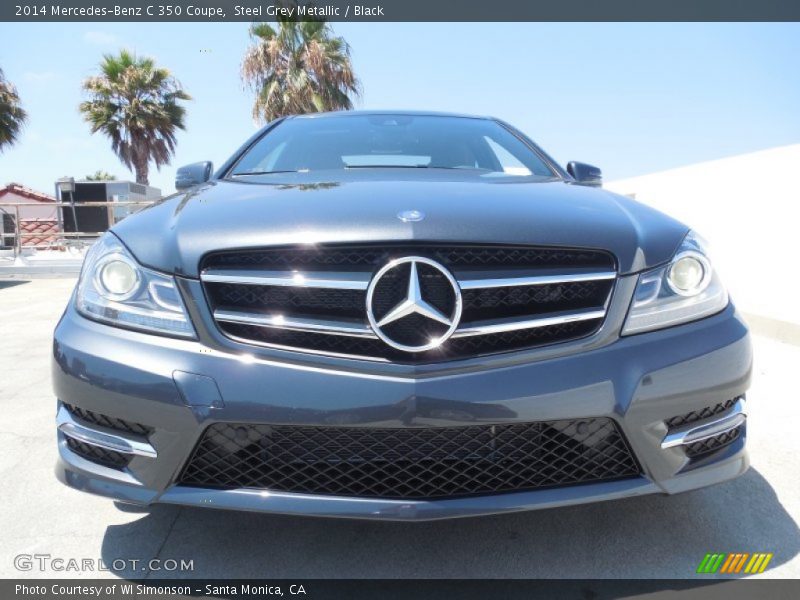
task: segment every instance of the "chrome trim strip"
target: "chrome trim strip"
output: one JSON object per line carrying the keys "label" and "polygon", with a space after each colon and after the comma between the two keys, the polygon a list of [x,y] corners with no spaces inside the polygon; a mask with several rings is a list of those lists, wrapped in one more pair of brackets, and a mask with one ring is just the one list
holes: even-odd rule
{"label": "chrome trim strip", "polygon": [[64,436],[58,442],[59,453],[68,466],[72,467],[93,475],[99,475],[105,478],[125,483],[130,485],[143,486],[143,483],[134,477],[128,469],[117,469],[92,462],[73,451],[67,444],[68,436]]}
{"label": "chrome trim strip", "polygon": [[[269,315],[218,309],[214,311],[213,317],[218,321],[259,326],[280,329],[378,339],[377,335],[368,326],[353,322],[291,317],[285,317],[281,315]],[[542,327],[566,323],[604,318],[606,311],[602,309],[593,309],[578,312],[564,313],[532,319],[517,319],[479,322],[457,329],[451,337],[464,337],[497,333]]]}
{"label": "chrome trim strip", "polygon": [[91,428],[76,421],[69,411],[62,405],[57,412],[56,423],[58,430],[67,436],[85,443],[125,454],[129,454],[151,458],[157,458],[157,452],[149,443],[120,435],[108,433],[106,428],[102,431]]}
{"label": "chrome trim strip", "polygon": [[[372,277],[370,272],[317,272],[245,270],[237,269],[208,269],[201,274],[201,280],[205,282],[294,287],[339,289],[366,290]],[[563,273],[555,274],[481,279],[477,278],[458,279],[459,287],[463,290],[552,284],[610,280],[616,278],[616,272]]]}
{"label": "chrome trim strip", "polygon": [[616,272],[600,272],[565,274],[540,275],[517,277],[486,279],[459,279],[459,285],[462,290],[522,286],[554,284],[561,283],[569,283],[591,281],[610,280],[616,278]]}
{"label": "chrome trim strip", "polygon": [[532,319],[513,319],[476,322],[468,326],[457,329],[451,337],[455,338],[498,333],[550,326],[559,324],[603,318],[607,312],[603,309],[592,309],[588,310],[566,313],[561,313],[545,317],[540,317]]}
{"label": "chrome trim strip", "polygon": [[271,271],[210,269],[201,273],[201,280],[205,282],[226,283],[291,287],[366,290],[372,277],[370,272],[310,272],[302,273],[298,271]]}
{"label": "chrome trim strip", "polygon": [[732,413],[716,420],[698,425],[692,424],[673,431],[665,436],[661,444],[661,449],[666,449],[698,442],[730,431],[740,426],[746,422],[747,415],[744,411],[744,402],[741,397],[731,409]]}
{"label": "chrome trim strip", "polygon": [[332,351],[311,349],[300,346],[292,346],[260,341],[241,337],[226,333],[229,338],[237,342],[251,346],[255,346],[265,348],[319,356],[327,356],[387,363],[392,362],[385,358],[354,354],[349,354]]}
{"label": "chrome trim strip", "polygon": [[352,336],[352,337],[378,338],[367,325],[353,322],[294,317],[286,317],[282,315],[272,315],[217,309],[213,315],[215,320],[225,322],[254,325],[258,326],[289,330]]}

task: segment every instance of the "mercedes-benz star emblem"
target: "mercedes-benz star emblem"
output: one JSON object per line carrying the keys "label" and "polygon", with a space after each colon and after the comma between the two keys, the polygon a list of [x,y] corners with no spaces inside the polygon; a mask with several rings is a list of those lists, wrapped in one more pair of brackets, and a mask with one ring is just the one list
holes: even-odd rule
{"label": "mercedes-benz star emblem", "polygon": [[397,259],[388,263],[377,272],[368,286],[366,302],[369,324],[378,337],[393,348],[409,352],[421,352],[436,348],[451,336],[458,326],[462,311],[462,300],[459,286],[452,274],[437,262],[427,258],[412,256]]}

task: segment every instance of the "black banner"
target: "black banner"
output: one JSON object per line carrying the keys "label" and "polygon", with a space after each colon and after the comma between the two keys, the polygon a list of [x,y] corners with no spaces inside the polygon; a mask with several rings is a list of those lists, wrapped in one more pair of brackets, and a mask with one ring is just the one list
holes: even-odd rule
{"label": "black banner", "polygon": [[564,2],[553,0],[431,0],[364,0],[360,3],[347,0],[286,1],[238,0],[122,0],[118,2],[99,0],[24,1],[4,0],[0,5],[0,20],[13,22],[124,21],[140,22],[171,21],[272,21],[281,16],[302,20],[318,17],[330,21],[395,22],[429,21],[440,22],[495,21],[582,21],[728,21],[800,21],[800,3],[796,0],[618,0],[571,0]]}
{"label": "black banner", "polygon": [[701,598],[705,600],[732,600],[748,598],[781,598],[792,599],[800,597],[800,580],[716,580],[699,577],[693,580],[523,580],[324,580],[320,579],[272,580],[90,580],[74,579],[52,580],[0,580],[0,599],[66,600],[86,599],[111,600],[160,600],[168,598],[209,598],[220,599],[243,598],[285,598],[303,600],[352,600],[362,598],[386,600],[421,600],[437,598],[478,600],[528,600],[534,598],[589,600],[610,600],[618,598],[677,599]]}

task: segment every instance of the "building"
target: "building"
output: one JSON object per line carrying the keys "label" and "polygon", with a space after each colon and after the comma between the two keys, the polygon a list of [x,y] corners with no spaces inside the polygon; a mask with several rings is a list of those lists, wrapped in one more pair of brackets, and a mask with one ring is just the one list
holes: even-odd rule
{"label": "building", "polygon": [[59,231],[59,224],[55,197],[26,187],[17,183],[9,183],[0,189],[0,244],[0,248],[10,248],[14,246],[15,240],[15,228],[16,218],[20,219],[20,231],[23,245],[37,247],[43,247],[53,236],[46,235]]}

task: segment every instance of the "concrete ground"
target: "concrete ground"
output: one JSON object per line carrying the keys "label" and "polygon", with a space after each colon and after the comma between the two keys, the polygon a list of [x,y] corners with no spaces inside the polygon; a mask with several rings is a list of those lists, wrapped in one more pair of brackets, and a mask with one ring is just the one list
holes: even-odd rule
{"label": "concrete ground", "polygon": [[[585,506],[466,520],[420,523],[381,523],[299,518],[160,506],[148,511],[137,511],[63,487],[52,475],[55,460],[54,401],[50,387],[49,360],[51,333],[75,282],[72,278],[0,281],[0,466],[2,510],[0,517],[0,577],[91,577],[93,573],[65,572],[50,569],[19,572],[13,559],[20,554],[43,554],[65,559],[101,559],[110,566],[115,559],[193,559],[195,577],[284,578],[365,577],[431,577],[690,578],[706,552],[774,552],[774,558],[764,576],[800,578],[800,480],[796,461],[800,448],[795,370],[800,364],[800,346],[755,335],[756,374],[748,405],[752,470],[736,481],[673,497],[652,496]],[[159,577],[170,574],[135,567],[93,574],[99,576]]]}

